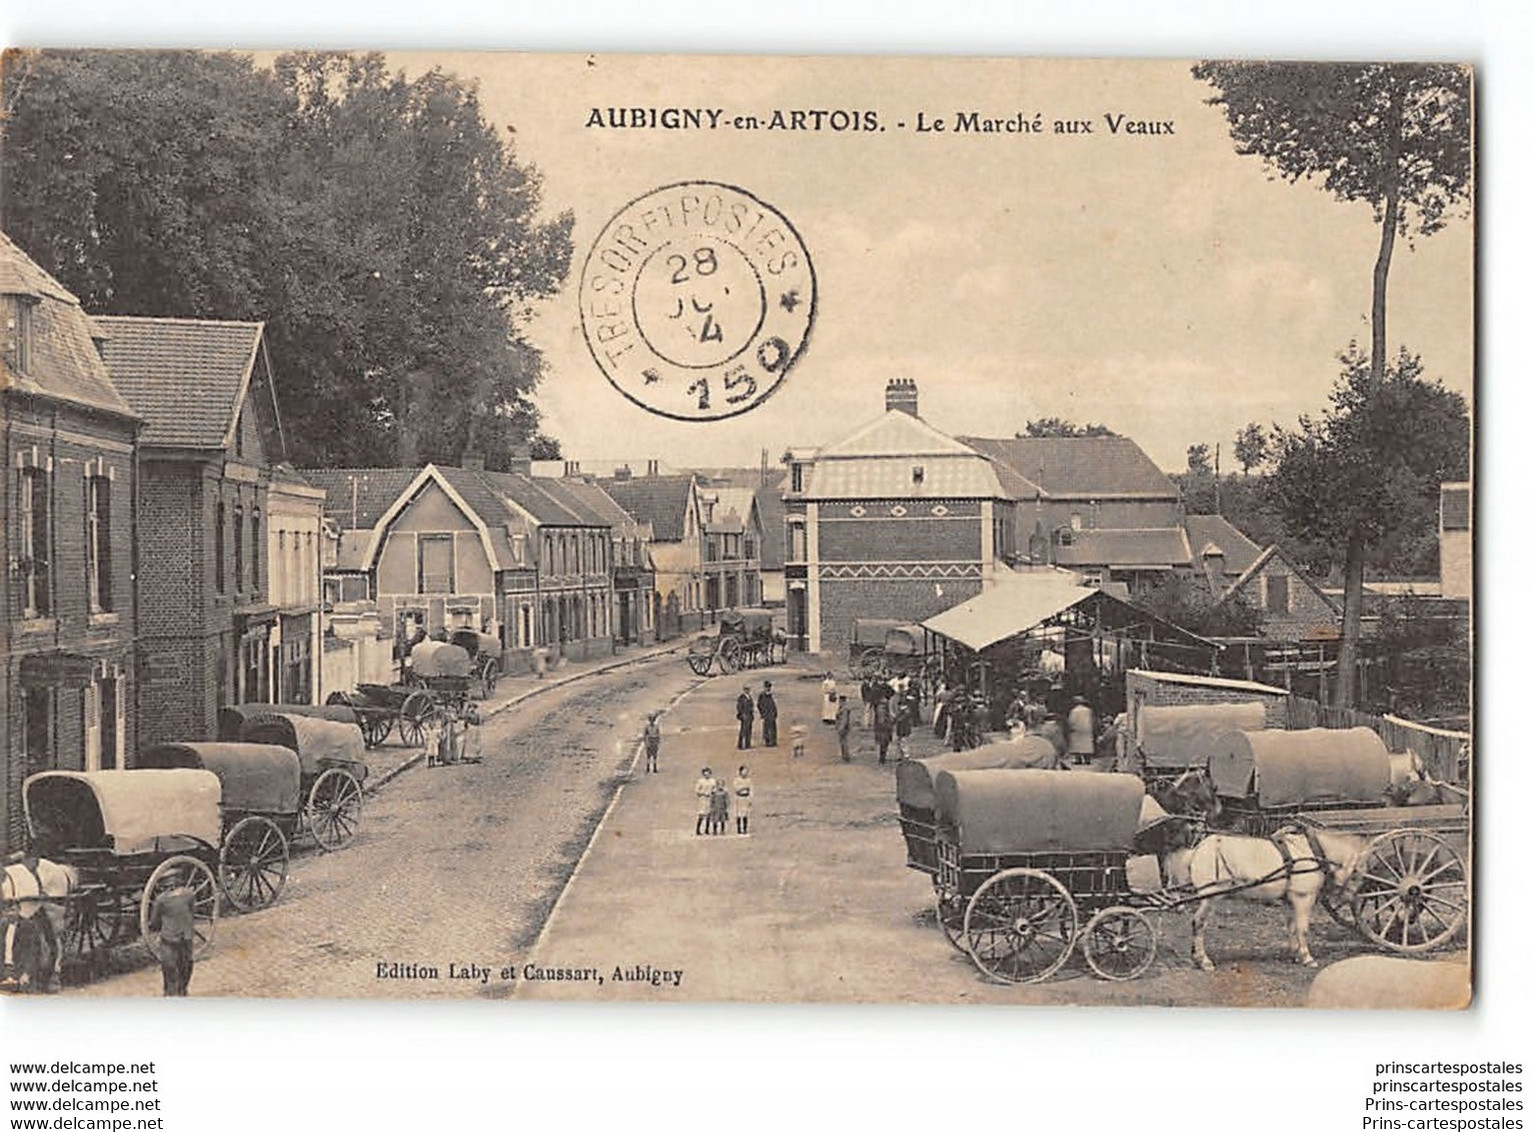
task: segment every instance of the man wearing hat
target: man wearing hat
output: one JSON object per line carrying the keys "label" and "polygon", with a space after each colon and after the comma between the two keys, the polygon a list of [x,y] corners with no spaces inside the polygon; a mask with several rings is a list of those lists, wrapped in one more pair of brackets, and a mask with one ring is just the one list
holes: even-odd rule
{"label": "man wearing hat", "polygon": [[736,709],[736,716],[739,723],[739,732],[737,742],[737,749],[749,749],[752,745],[752,732],[754,723],[755,709],[750,687],[746,685],[737,698]]}
{"label": "man wearing hat", "polygon": [[778,738],[777,727],[778,711],[772,691],[772,685],[769,680],[764,682],[762,691],[757,698],[756,705],[757,711],[761,718],[763,745],[771,747],[776,747]]}
{"label": "man wearing hat", "polygon": [[1083,696],[1075,696],[1065,722],[1067,753],[1071,761],[1078,765],[1089,763],[1094,753],[1095,733],[1094,713]]}

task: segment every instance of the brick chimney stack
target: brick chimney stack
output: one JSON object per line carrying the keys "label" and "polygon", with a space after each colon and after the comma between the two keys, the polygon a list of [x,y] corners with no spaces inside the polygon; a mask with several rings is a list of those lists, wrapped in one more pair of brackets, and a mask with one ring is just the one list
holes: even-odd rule
{"label": "brick chimney stack", "polygon": [[508,471],[513,474],[530,477],[532,472],[531,448],[524,446],[517,446],[512,449],[508,463]]}
{"label": "brick chimney stack", "polygon": [[886,411],[899,410],[918,417],[918,399],[916,382],[912,379],[906,378],[894,378],[889,381],[886,390]]}

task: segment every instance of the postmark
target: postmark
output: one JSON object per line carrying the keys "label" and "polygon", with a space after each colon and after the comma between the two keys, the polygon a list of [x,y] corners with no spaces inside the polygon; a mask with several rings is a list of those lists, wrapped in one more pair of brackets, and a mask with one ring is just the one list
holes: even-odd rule
{"label": "postmark", "polygon": [[809,254],[798,232],[779,211],[743,189],[723,183],[691,181],[658,188],[632,201],[608,222],[587,254],[580,285],[582,329],[593,358],[614,387],[631,401],[656,414],[681,420],[719,420],[749,411],[774,392],[807,346],[816,307],[816,280]]}

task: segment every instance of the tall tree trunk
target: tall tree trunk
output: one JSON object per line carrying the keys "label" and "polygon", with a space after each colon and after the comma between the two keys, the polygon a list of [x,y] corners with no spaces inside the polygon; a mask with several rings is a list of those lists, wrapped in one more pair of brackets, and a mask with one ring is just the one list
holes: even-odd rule
{"label": "tall tree trunk", "polygon": [[418,424],[421,407],[420,389],[425,383],[425,375],[412,368],[402,372],[399,377],[396,398],[395,457],[396,467],[415,467],[419,464],[420,441]]}
{"label": "tall tree trunk", "polygon": [[[1364,546],[1355,520],[1349,532],[1344,569],[1343,615],[1338,656],[1337,705],[1351,708],[1356,702],[1356,681],[1360,634]],[[1383,385],[1387,358],[1386,316],[1388,279],[1399,216],[1399,195],[1397,187],[1391,186],[1386,196],[1379,250],[1373,274],[1371,321],[1372,336],[1369,380],[1370,396],[1375,395]],[[1371,414],[1373,407],[1371,402],[1366,410]]]}

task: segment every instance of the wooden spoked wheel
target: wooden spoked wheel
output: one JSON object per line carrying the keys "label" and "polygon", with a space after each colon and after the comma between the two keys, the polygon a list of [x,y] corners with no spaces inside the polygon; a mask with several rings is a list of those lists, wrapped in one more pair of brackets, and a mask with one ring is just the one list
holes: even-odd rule
{"label": "wooden spoked wheel", "polygon": [[1049,977],[1063,965],[1072,951],[1079,928],[1077,908],[1068,890],[1052,875],[1032,868],[1005,869],[988,878],[972,897],[964,914],[964,941],[972,959],[982,972],[997,981],[1013,984],[1033,983]]}
{"label": "wooden spoked wheel", "polygon": [[354,837],[360,822],[363,797],[362,788],[356,778],[344,770],[333,768],[321,774],[311,789],[307,810],[308,826],[320,848],[327,852],[344,846]]}
{"label": "wooden spoked wheel", "polygon": [[225,837],[219,854],[219,879],[226,897],[233,906],[242,911],[249,911],[269,906],[278,899],[287,879],[289,856],[288,840],[276,823],[264,816],[249,816],[238,821]]}
{"label": "wooden spoked wheel", "polygon": [[192,890],[195,938],[193,956],[200,956],[212,945],[218,917],[219,885],[212,869],[204,862],[191,856],[179,855],[168,859],[157,866],[146,883],[139,902],[139,924],[142,937],[152,954],[159,953],[159,933],[150,928],[151,913],[157,896],[184,886]]}
{"label": "wooden spoked wheel", "polygon": [[724,674],[731,674],[739,671],[745,661],[742,646],[739,640],[733,637],[728,637],[721,641],[718,652],[718,656],[721,669]]}
{"label": "wooden spoked wheel", "polygon": [[358,722],[363,734],[365,746],[370,749],[380,746],[386,741],[393,727],[393,717],[385,712],[370,710],[358,709]]}
{"label": "wooden spoked wheel", "polygon": [[1351,907],[1359,930],[1374,944],[1395,952],[1412,953],[1430,950],[1451,940],[1464,925],[1468,907],[1468,874],[1461,856],[1439,835],[1421,830],[1398,829],[1377,836],[1364,848],[1348,888],[1352,892]]}
{"label": "wooden spoked wheel", "polygon": [[409,694],[399,708],[398,721],[401,739],[408,746],[422,746],[427,722],[435,710],[435,705],[430,695],[423,691],[416,691]]}
{"label": "wooden spoked wheel", "polygon": [[941,882],[934,875],[933,882],[936,920],[949,944],[960,953],[968,954],[964,939],[964,921],[965,903],[956,889]]}
{"label": "wooden spoked wheel", "polygon": [[107,888],[93,888],[78,892],[69,899],[66,909],[64,936],[62,944],[66,961],[90,962],[121,939],[131,914],[124,906],[124,893]]}
{"label": "wooden spoked wheel", "polygon": [[1141,911],[1127,906],[1113,906],[1097,912],[1088,923],[1082,934],[1081,945],[1088,965],[1099,977],[1113,981],[1127,981],[1138,977],[1153,963],[1157,949],[1157,937],[1153,924]]}

